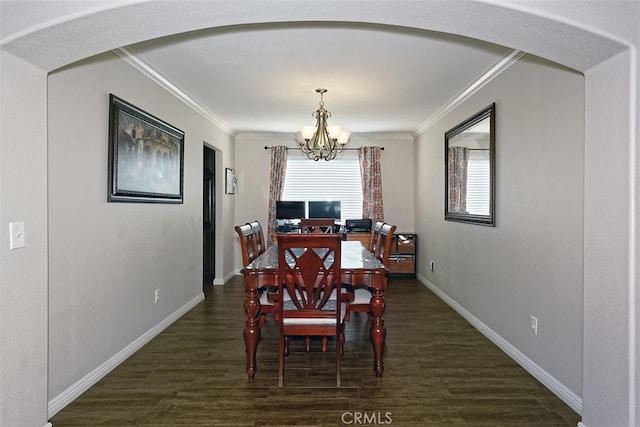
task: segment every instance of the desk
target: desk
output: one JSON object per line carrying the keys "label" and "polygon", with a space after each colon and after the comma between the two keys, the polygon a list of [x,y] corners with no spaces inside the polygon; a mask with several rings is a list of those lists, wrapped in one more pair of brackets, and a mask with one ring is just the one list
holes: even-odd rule
{"label": "desk", "polygon": [[364,246],[368,248],[370,246],[371,238],[371,232],[348,232],[343,236],[345,236],[345,240],[350,241],[360,241]]}
{"label": "desk", "polygon": [[[366,248],[358,241],[342,241],[341,246],[341,259],[342,283],[349,285],[366,285],[372,288],[371,309],[372,319],[371,323],[370,334],[374,350],[374,371],[377,377],[381,377],[384,369],[383,360],[383,354],[385,345],[386,331],[382,317],[385,309],[385,299],[387,287],[387,268]],[[276,286],[278,265],[278,252],[277,245],[273,245],[246,267],[241,270],[245,278],[246,293],[244,308],[247,317],[244,331],[247,359],[247,373],[249,378],[253,378],[257,369],[256,362],[257,345],[260,337],[260,331],[257,319],[260,307],[259,296],[259,288],[266,286]]]}

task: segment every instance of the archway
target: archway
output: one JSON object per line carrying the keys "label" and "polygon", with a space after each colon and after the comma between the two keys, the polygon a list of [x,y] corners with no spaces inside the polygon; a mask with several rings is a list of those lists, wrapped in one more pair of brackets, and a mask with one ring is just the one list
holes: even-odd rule
{"label": "archway", "polygon": [[[47,72],[100,52],[135,42],[180,32],[216,26],[289,21],[321,21],[364,22],[396,25],[447,32],[477,38],[532,53],[584,72],[586,77],[585,180],[585,319],[583,401],[585,424],[612,423],[613,414],[623,412],[616,421],[627,424],[636,424],[635,333],[635,303],[633,291],[636,271],[635,248],[635,131],[637,77],[635,51],[622,43],[601,35],[600,29],[584,30],[565,23],[567,17],[560,13],[543,16],[516,10],[506,6],[477,2],[428,2],[404,4],[401,8],[390,2],[377,4],[375,9],[362,7],[362,2],[350,1],[336,2],[339,7],[317,10],[317,4],[310,2],[270,2],[248,1],[221,4],[215,14],[211,11],[212,3],[203,2],[181,3],[135,3],[73,17],[7,42],[2,48]],[[612,183],[624,188],[617,194],[609,191]],[[139,27],[139,16],[154,16]],[[608,373],[599,373],[597,367],[605,362]],[[615,282],[616,286],[606,288],[600,284]],[[46,293],[46,283],[36,284]],[[59,40],[54,47],[47,41],[52,39]],[[612,89],[611,82],[621,82]],[[46,151],[46,140],[40,146]],[[45,199],[47,194],[34,194]],[[610,301],[605,307],[600,301]]]}

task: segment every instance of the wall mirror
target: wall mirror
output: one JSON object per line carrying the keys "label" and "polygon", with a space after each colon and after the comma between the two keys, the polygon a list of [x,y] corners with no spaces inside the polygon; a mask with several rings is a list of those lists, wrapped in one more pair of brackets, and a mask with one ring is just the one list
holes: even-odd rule
{"label": "wall mirror", "polygon": [[495,196],[494,192],[495,174],[495,102],[445,133],[445,220],[471,223],[490,226],[494,226],[494,214]]}

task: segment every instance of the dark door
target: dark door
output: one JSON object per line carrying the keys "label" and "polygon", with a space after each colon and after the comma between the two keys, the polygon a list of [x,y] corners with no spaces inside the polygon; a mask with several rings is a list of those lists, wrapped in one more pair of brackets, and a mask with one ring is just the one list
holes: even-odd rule
{"label": "dark door", "polygon": [[203,159],[203,274],[204,284],[212,285],[215,275],[215,151],[205,146]]}

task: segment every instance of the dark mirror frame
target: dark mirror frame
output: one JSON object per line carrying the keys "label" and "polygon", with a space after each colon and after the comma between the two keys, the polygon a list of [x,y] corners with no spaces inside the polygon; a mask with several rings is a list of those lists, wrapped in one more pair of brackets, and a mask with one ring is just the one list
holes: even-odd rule
{"label": "dark mirror frame", "polygon": [[[445,189],[444,198],[445,220],[489,226],[495,226],[495,120],[495,103],[492,104],[456,126],[445,133]],[[490,179],[489,186],[489,214],[485,215],[455,212],[449,211],[449,185],[450,179],[449,172],[449,145],[451,140],[462,133],[485,119],[489,119],[489,159],[490,163],[489,168]]]}

